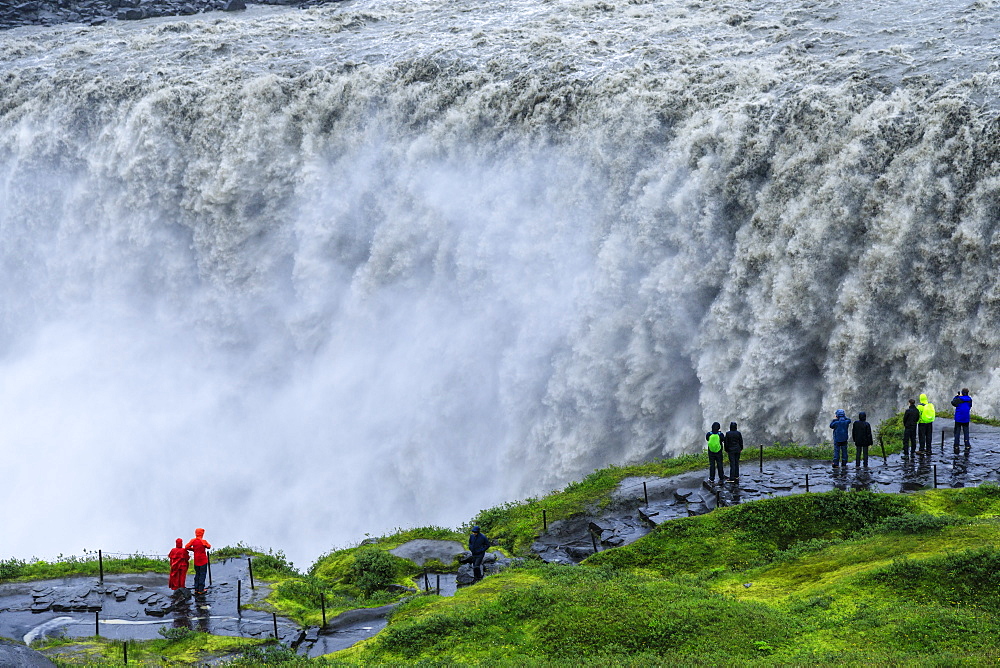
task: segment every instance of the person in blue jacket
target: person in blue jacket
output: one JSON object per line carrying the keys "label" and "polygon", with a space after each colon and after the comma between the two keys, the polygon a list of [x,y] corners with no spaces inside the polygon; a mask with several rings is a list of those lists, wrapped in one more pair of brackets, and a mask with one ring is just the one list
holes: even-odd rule
{"label": "person in blue jacket", "polygon": [[838,409],[836,412],[836,418],[830,423],[830,427],[833,431],[834,452],[832,465],[835,467],[842,465],[846,467],[848,464],[848,450],[849,428],[851,424],[851,420],[847,418],[844,410]]}
{"label": "person in blue jacket", "polygon": [[472,527],[472,532],[469,538],[468,548],[472,554],[473,578],[474,582],[481,580],[483,576],[482,565],[486,552],[490,546],[490,542],[488,538],[481,533],[480,527],[477,525]]}
{"label": "person in blue jacket", "polygon": [[954,449],[956,453],[959,448],[959,440],[960,432],[964,432],[964,444],[966,448],[970,448],[969,427],[971,416],[972,400],[969,394],[968,388],[963,388],[960,393],[953,398],[951,403],[955,407],[954,416]]}

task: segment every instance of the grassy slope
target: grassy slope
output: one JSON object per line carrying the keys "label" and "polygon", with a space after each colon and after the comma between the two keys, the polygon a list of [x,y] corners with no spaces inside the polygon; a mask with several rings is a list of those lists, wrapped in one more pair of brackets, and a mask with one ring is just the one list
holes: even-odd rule
{"label": "grassy slope", "polygon": [[[422,527],[397,531],[387,536],[366,539],[362,545],[333,551],[319,558],[306,574],[299,573],[282,562],[273,564],[268,570],[258,571],[262,580],[267,580],[273,589],[263,605],[254,606],[269,611],[273,610],[306,626],[319,626],[323,620],[320,596],[324,596],[327,620],[344,611],[355,608],[380,606],[400,599],[404,593],[382,591],[366,594],[353,581],[352,568],[359,553],[366,549],[390,550],[414,539],[452,540],[464,544],[465,534],[439,527]],[[424,570],[411,562],[390,555],[394,570],[388,582],[405,586],[413,586],[412,578]],[[452,572],[458,568],[457,560],[446,564],[434,561],[424,564],[432,572]]]}
{"label": "grassy slope", "polygon": [[863,492],[835,492],[761,501],[669,523],[635,544],[596,555],[579,567],[532,565],[492,577],[450,599],[425,597],[404,606],[381,635],[335,656],[340,660],[363,664],[376,663],[586,665],[775,665],[827,663],[890,665],[993,665],[1000,654],[1000,553],[994,547],[1000,538],[1000,525],[994,517],[1000,503],[1000,487],[986,486],[974,489],[930,491],[910,498]]}

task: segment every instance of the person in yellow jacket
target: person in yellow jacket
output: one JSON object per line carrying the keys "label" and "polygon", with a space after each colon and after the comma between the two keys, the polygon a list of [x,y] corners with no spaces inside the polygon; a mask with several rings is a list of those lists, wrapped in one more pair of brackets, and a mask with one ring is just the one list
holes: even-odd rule
{"label": "person in yellow jacket", "polygon": [[933,424],[936,414],[934,405],[929,402],[926,394],[921,394],[917,407],[920,413],[920,417],[918,423],[918,434],[919,452],[929,454],[931,450],[933,434]]}

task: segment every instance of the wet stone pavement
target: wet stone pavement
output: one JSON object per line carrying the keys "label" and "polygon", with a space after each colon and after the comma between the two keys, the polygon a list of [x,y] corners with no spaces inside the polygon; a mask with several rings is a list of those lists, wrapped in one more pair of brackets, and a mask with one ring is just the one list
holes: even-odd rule
{"label": "wet stone pavement", "polygon": [[[236,558],[212,563],[211,582],[206,595],[192,595],[189,590],[169,591],[166,574],[105,575],[104,582],[92,576],[79,576],[50,580],[0,585],[0,637],[19,639],[28,644],[47,636],[88,637],[98,634],[108,639],[157,639],[162,627],[181,627],[221,635],[264,638],[274,636],[275,620],[269,613],[237,608],[238,591],[243,606],[264,599],[269,591],[266,586],[250,587],[248,560]],[[277,633],[282,643],[308,652],[318,635],[318,629],[303,629],[290,620],[277,617]],[[193,572],[188,573],[188,584],[193,583]]]}
{"label": "wet stone pavement", "polygon": [[855,465],[853,443],[849,448],[851,460],[847,467],[832,467],[832,445],[829,460],[787,460],[765,461],[761,470],[756,450],[746,448],[741,459],[740,480],[710,483],[707,479],[708,461],[704,470],[663,478],[626,478],[615,491],[608,508],[593,514],[549,522],[547,529],[533,544],[533,550],[547,561],[559,563],[578,563],[594,552],[631,543],[649,533],[655,526],[673,519],[710,512],[720,505],[727,506],[770,497],[838,489],[903,493],[933,488],[959,488],[1000,480],[1000,428],[974,424],[970,428],[971,448],[953,449],[953,421],[939,418],[935,423],[935,438],[931,452],[905,460],[900,453],[883,458],[877,443],[869,449],[869,467]]}
{"label": "wet stone pavement", "polygon": [[[52,636],[83,638],[95,635],[114,640],[136,640],[159,639],[161,628],[180,627],[220,635],[263,638],[275,636],[275,619],[271,614],[247,609],[237,610],[238,593],[243,606],[266,598],[270,588],[260,584],[250,588],[249,567],[246,558],[234,558],[213,563],[208,594],[194,596],[190,591],[173,593],[167,588],[167,575],[153,573],[105,576],[103,584],[96,577],[82,576],[32,582],[0,584],[0,637],[14,638],[28,644]],[[352,610],[328,618],[326,627],[301,628],[291,620],[277,617],[277,635],[282,644],[296,649],[300,654],[314,657],[344,649],[376,634],[387,625],[387,616],[397,604]],[[445,596],[453,596],[458,587],[456,574],[428,574],[414,579],[413,592],[428,591]],[[193,571],[188,573],[188,585],[193,583]]]}

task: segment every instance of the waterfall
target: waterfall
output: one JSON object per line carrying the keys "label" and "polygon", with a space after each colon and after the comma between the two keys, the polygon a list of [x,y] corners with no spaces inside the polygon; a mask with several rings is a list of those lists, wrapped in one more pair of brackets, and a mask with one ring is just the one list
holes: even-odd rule
{"label": "waterfall", "polygon": [[242,542],[284,548],[299,561],[397,525],[459,524],[483,507],[555,488],[600,466],[699,450],[708,424],[736,420],[750,441],[822,440],[834,409],[866,410],[875,423],[924,390],[942,407],[960,386],[971,387],[978,413],[998,410],[1000,288],[993,271],[1000,185],[997,60],[988,46],[998,27],[991,2],[887,6],[885,16],[843,3],[529,2],[358,0],[304,11],[283,8],[92,27],[20,28],[0,33],[0,401],[6,472],[2,507],[28,500],[33,510],[8,519],[5,545],[17,554],[157,548],[204,525],[213,544]]}

